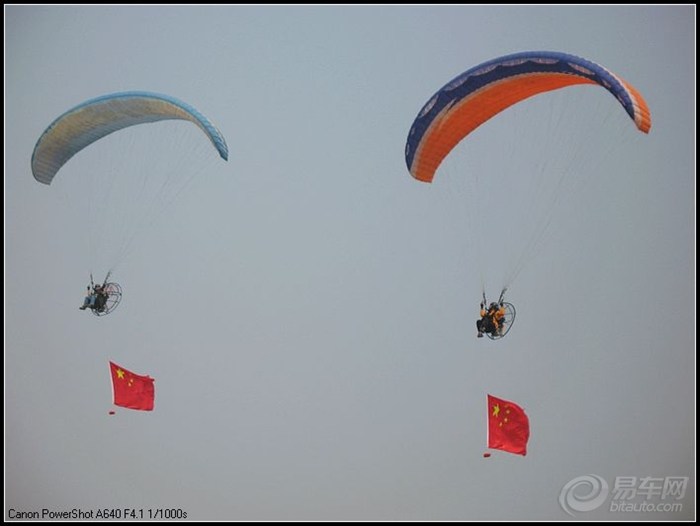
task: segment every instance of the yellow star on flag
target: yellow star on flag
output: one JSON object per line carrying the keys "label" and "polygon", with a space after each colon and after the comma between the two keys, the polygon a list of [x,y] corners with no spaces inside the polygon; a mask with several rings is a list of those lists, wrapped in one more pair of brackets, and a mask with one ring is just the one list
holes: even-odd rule
{"label": "yellow star on flag", "polygon": [[124,374],[125,374],[123,370],[118,368],[116,372],[119,379],[124,379]]}
{"label": "yellow star on flag", "polygon": [[497,404],[493,406],[493,411],[492,416],[498,418],[500,410],[499,404],[498,406]]}

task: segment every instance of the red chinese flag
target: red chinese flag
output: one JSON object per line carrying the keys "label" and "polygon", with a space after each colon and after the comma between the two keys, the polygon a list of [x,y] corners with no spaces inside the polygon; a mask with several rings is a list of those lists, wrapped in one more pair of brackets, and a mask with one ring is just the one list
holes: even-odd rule
{"label": "red chinese flag", "polygon": [[529,422],[524,410],[515,403],[488,395],[488,448],[498,449],[517,454],[526,455],[526,449],[529,436]]}
{"label": "red chinese flag", "polygon": [[132,409],[151,411],[154,407],[154,379],[148,376],[137,375],[110,361],[110,367],[113,390],[113,404]]}

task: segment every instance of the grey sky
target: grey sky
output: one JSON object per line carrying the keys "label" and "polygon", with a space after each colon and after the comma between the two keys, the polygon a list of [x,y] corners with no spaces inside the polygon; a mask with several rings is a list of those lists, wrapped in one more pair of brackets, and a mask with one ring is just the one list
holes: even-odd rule
{"label": "grey sky", "polygon": [[[575,477],[595,473],[612,484],[617,476],[691,477],[680,513],[612,513],[604,506],[577,519],[692,519],[695,515],[695,151],[695,7],[37,7],[5,6],[5,508],[24,511],[112,508],[182,508],[190,519],[382,519],[568,519],[558,502],[561,487]],[[653,114],[651,134],[640,135],[612,97],[588,87],[553,95],[553,101],[583,105],[579,117],[608,114],[584,143],[588,157],[557,208],[544,242],[512,284],[509,297],[519,311],[509,337],[499,342],[476,340],[474,327],[481,290],[479,259],[505,256],[531,222],[518,192],[467,200],[501,212],[513,226],[474,255],[457,185],[420,184],[408,175],[403,154],[406,135],[420,107],[449,79],[484,60],[523,50],[559,50],[591,59],[619,74],[643,93]],[[165,93],[191,103],[219,127],[230,145],[229,163],[216,159],[138,238],[115,276],[126,292],[122,306],[102,320],[78,310],[91,266],[84,244],[91,219],[72,206],[90,197],[77,187],[75,195],[36,183],[29,167],[34,144],[47,125],[67,108],[104,93],[138,89]],[[518,402],[530,416],[531,438],[526,458],[499,452],[484,460],[486,393]],[[151,414],[112,408],[108,359],[156,380],[156,409]],[[525,177],[533,167],[517,157],[532,150],[497,125],[477,135],[474,164],[484,179],[514,160]],[[512,117],[527,127],[530,114],[537,124],[524,134],[533,145],[555,140],[538,118],[546,103]],[[77,155],[57,177],[91,169]],[[562,123],[556,144],[577,131]],[[497,294],[499,275],[488,275],[490,294]]]}

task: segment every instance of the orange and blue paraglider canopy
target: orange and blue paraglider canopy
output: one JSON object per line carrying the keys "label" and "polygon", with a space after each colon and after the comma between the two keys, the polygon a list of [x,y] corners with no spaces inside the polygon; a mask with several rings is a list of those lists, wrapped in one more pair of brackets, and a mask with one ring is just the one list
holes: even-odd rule
{"label": "orange and blue paraglider canopy", "polygon": [[535,95],[570,86],[584,84],[598,85],[609,91],[618,100],[640,131],[648,133],[651,126],[650,111],[644,99],[637,90],[621,78],[600,65],[585,59],[564,53],[547,51],[517,53],[497,58],[483,63],[463,73],[448,83],[432,96],[420,111],[409,132],[405,152],[406,164],[411,175],[419,181],[432,182],[436,171],[443,160],[458,143],[478,127],[505,109]]}

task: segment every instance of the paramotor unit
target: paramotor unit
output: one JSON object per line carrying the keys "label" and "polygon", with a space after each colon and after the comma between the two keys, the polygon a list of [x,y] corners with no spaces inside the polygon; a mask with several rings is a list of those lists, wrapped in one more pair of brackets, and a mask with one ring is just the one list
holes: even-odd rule
{"label": "paramotor unit", "polygon": [[512,304],[507,302],[503,302],[502,305],[505,310],[505,314],[501,320],[501,324],[499,328],[496,332],[490,333],[486,333],[488,337],[492,340],[497,340],[503,338],[509,331],[515,319],[516,312],[515,308]]}
{"label": "paramotor unit", "polygon": [[102,293],[98,294],[94,305],[91,309],[93,314],[99,317],[104,316],[112,312],[120,304],[122,297],[122,290],[120,284],[113,282],[103,284]]}
{"label": "paramotor unit", "polygon": [[492,340],[497,340],[503,338],[509,331],[515,319],[516,311],[513,304],[503,301],[507,288],[504,288],[501,292],[498,301],[490,304],[487,311],[484,310],[487,304],[486,296],[484,291],[482,291],[482,318],[477,323],[477,327],[479,331],[479,337],[485,334]]}
{"label": "paramotor unit", "polygon": [[119,304],[122,298],[122,287],[117,283],[108,281],[111,275],[110,271],[105,278],[102,284],[95,284],[92,275],[90,277],[90,284],[88,287],[88,293],[80,310],[84,310],[88,308],[97,316],[104,316],[112,312]]}

